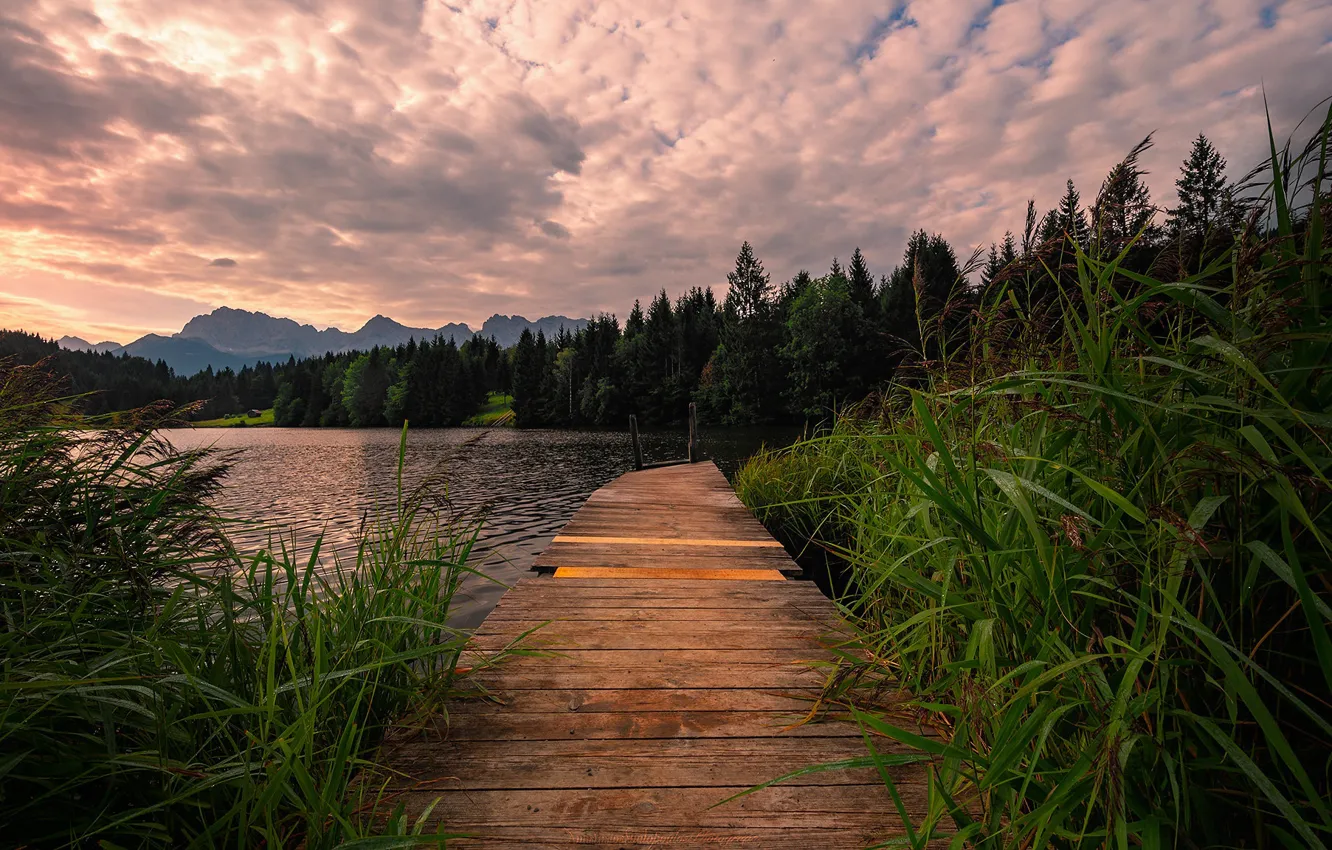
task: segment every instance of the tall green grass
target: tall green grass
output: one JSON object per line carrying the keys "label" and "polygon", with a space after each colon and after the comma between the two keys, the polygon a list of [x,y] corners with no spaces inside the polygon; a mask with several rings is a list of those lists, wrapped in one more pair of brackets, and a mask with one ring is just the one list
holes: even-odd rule
{"label": "tall green grass", "polygon": [[[124,427],[92,431],[66,427],[75,415],[40,369],[0,366],[0,779],[0,846],[333,847],[380,830],[393,802],[362,777],[388,724],[414,710],[427,710],[451,691],[464,636],[445,625],[453,595],[464,575],[479,526],[436,509],[426,492],[403,493],[391,509],[367,519],[356,553],[322,568],[319,547],[299,562],[287,547],[243,557],[234,550],[208,500],[226,473],[226,458],[203,452],[178,453],[153,432],[173,411],[143,410]],[[411,832],[410,826],[390,819],[390,832]]]}
{"label": "tall green grass", "polygon": [[[1332,303],[1326,159],[1331,113],[1311,145],[1294,154],[1273,144],[1266,191],[1233,251],[1196,276],[1170,283],[1123,269],[1124,255],[1096,258],[1076,250],[1074,270],[1036,265],[1013,289],[1061,275],[1063,334],[1054,341],[1006,290],[979,311],[967,349],[889,397],[882,408],[840,418],[828,433],[753,460],[738,476],[737,489],[771,526],[839,554],[851,575],[845,603],[863,628],[868,661],[852,652],[835,688],[870,732],[907,743],[932,756],[929,815],[913,823],[907,844],[999,847],[1325,847],[1332,841],[1332,561]],[[940,742],[914,736],[862,687],[887,681],[903,687],[907,706],[929,715],[946,734]]]}

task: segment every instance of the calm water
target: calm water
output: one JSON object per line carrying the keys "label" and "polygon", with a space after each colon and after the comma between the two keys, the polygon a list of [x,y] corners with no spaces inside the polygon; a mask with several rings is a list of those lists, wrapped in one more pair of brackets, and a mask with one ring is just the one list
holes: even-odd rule
{"label": "calm water", "polygon": [[[535,558],[591,492],[632,467],[631,445],[626,432],[520,430],[498,428],[421,430],[409,433],[404,482],[408,488],[428,477],[438,477],[447,488],[448,501],[461,512],[485,511],[487,518],[481,537],[480,567],[505,586],[525,576]],[[206,446],[238,450],[237,460],[219,504],[225,514],[257,523],[232,533],[242,551],[266,546],[276,531],[306,550],[322,532],[326,550],[330,545],[354,557],[355,537],[364,514],[376,505],[394,500],[399,433],[392,429],[233,429],[174,429],[164,432],[179,449]],[[729,475],[762,444],[781,445],[796,436],[790,431],[732,429],[705,431],[702,436],[703,451]],[[498,600],[506,587],[470,577],[457,599],[455,624],[466,628],[480,622]],[[683,433],[646,433],[641,436],[646,461],[684,457],[686,437]]]}

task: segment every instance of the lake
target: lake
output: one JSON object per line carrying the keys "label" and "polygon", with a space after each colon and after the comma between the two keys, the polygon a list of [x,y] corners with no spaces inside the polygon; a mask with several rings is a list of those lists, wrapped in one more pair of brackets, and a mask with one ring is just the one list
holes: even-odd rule
{"label": "lake", "polygon": [[[450,503],[462,512],[486,512],[476,565],[503,585],[468,577],[456,600],[453,624],[464,628],[479,624],[508,586],[528,574],[533,560],[593,491],[632,468],[632,451],[628,432],[459,428],[409,431],[403,482],[408,489],[429,476],[442,476]],[[267,547],[274,534],[282,534],[307,551],[321,532],[325,543],[353,557],[357,532],[365,511],[394,500],[400,433],[393,429],[322,429],[232,428],[224,429],[171,429],[163,432],[174,446],[185,449],[213,446],[223,450],[237,450],[236,461],[220,499],[219,509],[229,517],[252,521],[256,524],[231,531],[241,553]],[[786,445],[797,435],[791,429],[707,429],[701,433],[702,449],[728,476],[761,445]],[[682,432],[645,432],[640,436],[646,462],[685,457],[687,436]]]}

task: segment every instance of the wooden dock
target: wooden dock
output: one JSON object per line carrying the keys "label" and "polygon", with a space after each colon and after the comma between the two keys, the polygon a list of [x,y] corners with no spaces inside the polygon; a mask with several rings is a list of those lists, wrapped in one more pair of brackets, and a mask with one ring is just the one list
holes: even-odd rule
{"label": "wooden dock", "polygon": [[[742,504],[713,463],[702,463],[631,472],[593,494],[535,564],[541,576],[521,580],[474,633],[475,652],[494,653],[538,626],[528,643],[552,655],[511,658],[477,676],[492,698],[458,702],[424,728],[392,736],[385,752],[390,766],[401,773],[390,788],[413,814],[435,804],[428,821],[474,836],[450,847],[739,847],[812,849],[865,847],[904,833],[891,798],[874,769],[813,773],[722,804],[731,795],[805,766],[867,755],[860,728],[836,717],[800,724],[822,689],[840,626],[835,608],[812,583],[788,580],[800,570]],[[891,770],[908,809],[918,816],[924,808],[924,770],[908,766]],[[876,740],[881,752],[901,751],[888,740]]]}

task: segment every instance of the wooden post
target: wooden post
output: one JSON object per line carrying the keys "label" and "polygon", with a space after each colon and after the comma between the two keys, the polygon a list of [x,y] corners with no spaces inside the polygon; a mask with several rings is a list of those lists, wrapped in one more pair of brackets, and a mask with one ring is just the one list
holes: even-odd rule
{"label": "wooden post", "polygon": [[643,469],[643,460],[638,431],[636,416],[631,414],[629,418],[630,433],[634,458],[634,469],[639,470]]}
{"label": "wooden post", "polygon": [[690,463],[696,463],[699,459],[699,448],[697,430],[696,403],[691,402],[688,406],[688,423],[689,431],[688,454],[688,459]]}

